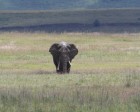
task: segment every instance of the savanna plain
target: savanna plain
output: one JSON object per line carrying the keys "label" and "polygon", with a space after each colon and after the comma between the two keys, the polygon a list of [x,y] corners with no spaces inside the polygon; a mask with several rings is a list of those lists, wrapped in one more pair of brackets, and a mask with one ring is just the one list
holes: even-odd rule
{"label": "savanna plain", "polygon": [[[140,112],[140,33],[124,33],[120,34],[96,33],[52,33],[36,32],[32,33],[22,32],[23,33],[15,32],[1,32],[0,35],[0,112]],[[70,43],[74,43],[78,47],[79,51],[78,55],[74,58],[70,74],[55,74],[55,67],[52,60],[52,57],[48,50],[52,44],[61,41],[65,41]]]}

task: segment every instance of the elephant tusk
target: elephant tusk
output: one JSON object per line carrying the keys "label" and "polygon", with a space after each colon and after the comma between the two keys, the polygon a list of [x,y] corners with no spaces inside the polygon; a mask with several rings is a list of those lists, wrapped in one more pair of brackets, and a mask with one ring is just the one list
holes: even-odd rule
{"label": "elephant tusk", "polygon": [[60,62],[60,60],[58,64],[57,70],[59,70]]}
{"label": "elephant tusk", "polygon": [[70,61],[69,60],[69,64],[72,65]]}

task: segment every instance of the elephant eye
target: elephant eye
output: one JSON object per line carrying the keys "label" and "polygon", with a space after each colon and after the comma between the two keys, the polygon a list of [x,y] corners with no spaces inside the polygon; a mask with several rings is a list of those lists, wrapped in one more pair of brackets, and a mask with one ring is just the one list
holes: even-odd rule
{"label": "elephant eye", "polygon": [[62,48],[60,47],[62,46],[58,46],[58,49]]}
{"label": "elephant eye", "polygon": [[72,48],[69,46],[67,46],[67,49],[70,50]]}

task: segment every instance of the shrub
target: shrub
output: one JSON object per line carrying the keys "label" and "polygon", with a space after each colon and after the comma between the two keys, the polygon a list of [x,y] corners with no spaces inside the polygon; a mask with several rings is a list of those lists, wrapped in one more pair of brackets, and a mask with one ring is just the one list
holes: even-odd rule
{"label": "shrub", "polygon": [[100,25],[100,21],[97,19],[96,19],[93,24],[94,24],[95,27],[99,27]]}

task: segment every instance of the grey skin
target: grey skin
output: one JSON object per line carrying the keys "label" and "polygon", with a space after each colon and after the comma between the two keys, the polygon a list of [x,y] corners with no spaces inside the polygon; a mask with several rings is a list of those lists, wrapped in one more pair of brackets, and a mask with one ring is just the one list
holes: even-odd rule
{"label": "grey skin", "polygon": [[70,71],[72,59],[78,54],[78,50],[74,44],[69,44],[65,42],[61,42],[59,43],[55,43],[50,47],[49,51],[52,55],[54,64],[55,64],[57,74],[58,73],[65,74],[65,73],[69,73]]}

